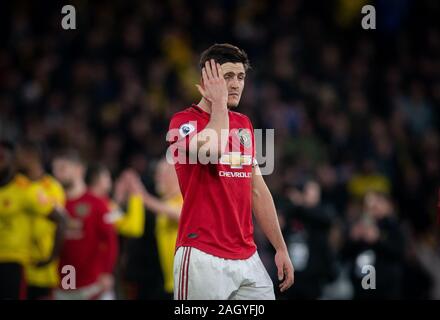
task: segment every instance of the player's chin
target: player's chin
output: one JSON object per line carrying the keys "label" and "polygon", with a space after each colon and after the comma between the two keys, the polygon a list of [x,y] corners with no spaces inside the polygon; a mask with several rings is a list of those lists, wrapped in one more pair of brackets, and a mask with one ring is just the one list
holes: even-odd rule
{"label": "player's chin", "polygon": [[240,99],[239,97],[234,96],[230,96],[228,100],[227,106],[229,107],[227,108],[234,108],[238,107]]}

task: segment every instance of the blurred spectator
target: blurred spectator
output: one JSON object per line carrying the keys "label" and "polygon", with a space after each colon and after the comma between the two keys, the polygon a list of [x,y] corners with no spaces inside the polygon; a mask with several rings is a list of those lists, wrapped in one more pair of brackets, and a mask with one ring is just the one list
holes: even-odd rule
{"label": "blurred spectator", "polygon": [[34,216],[30,218],[30,229],[29,231],[31,239],[30,251],[31,261],[25,268],[26,281],[27,285],[27,299],[34,300],[52,299],[54,289],[58,287],[60,282],[60,278],[58,272],[59,267],[58,262],[66,228],[65,209],[66,196],[62,186],[55,178],[45,172],[43,164],[44,157],[43,146],[33,141],[20,141],[17,146],[15,159],[17,167],[33,184],[38,185],[45,191],[51,203],[56,207],[59,212],[59,217],[56,223],[45,217]]}
{"label": "blurred spectator", "polygon": [[157,198],[144,190],[143,195],[144,203],[148,210],[157,215],[155,233],[157,242],[158,250],[164,281],[164,291],[168,294],[164,298],[173,299],[174,275],[174,256],[178,230],[178,224],[183,203],[183,199],[178,182],[176,173],[172,164],[168,163],[164,157],[158,163],[155,170],[155,184],[157,193],[161,196]]}
{"label": "blurred spectator", "polygon": [[[363,212],[359,215],[357,220],[349,226],[346,243],[342,251],[343,258],[349,260],[351,271],[351,275],[355,299],[398,299],[402,297],[403,271],[402,263],[404,259],[404,251],[405,245],[403,233],[396,217],[392,203],[387,195],[383,193],[375,191],[370,191],[365,195]],[[370,274],[374,277],[375,288],[371,289],[365,288],[363,279],[368,275],[364,268],[366,266],[372,266],[375,272]]]}
{"label": "blurred spectator", "polygon": [[323,288],[327,283],[333,280],[336,275],[336,257],[335,252],[330,245],[330,230],[336,217],[333,209],[321,202],[321,188],[317,182],[309,179],[292,188],[287,189],[286,196],[289,202],[283,207],[284,217],[284,225],[283,232],[286,238],[289,252],[292,260],[295,262],[295,285],[285,294],[288,298],[311,299],[317,299],[321,297]]}
{"label": "blurred spectator", "polygon": [[67,230],[61,252],[59,267],[60,274],[65,273],[64,266],[73,266],[75,273],[75,279],[74,288],[66,288],[62,280],[59,289],[55,291],[55,299],[68,300],[114,299],[114,278],[113,273],[118,255],[118,250],[116,233],[112,222],[108,220],[108,216],[111,211],[107,202],[91,193],[87,188],[84,178],[85,172],[85,165],[75,151],[67,151],[56,156],[53,161],[53,167],[54,175],[64,187],[67,199],[66,206],[68,217]]}
{"label": "blurred spectator", "polygon": [[358,199],[363,199],[366,194],[370,191],[375,191],[389,194],[391,190],[390,182],[388,178],[377,171],[375,161],[372,159],[364,159],[362,162],[361,170],[358,174],[354,174],[350,180],[348,184],[348,188],[351,195],[352,196]]}

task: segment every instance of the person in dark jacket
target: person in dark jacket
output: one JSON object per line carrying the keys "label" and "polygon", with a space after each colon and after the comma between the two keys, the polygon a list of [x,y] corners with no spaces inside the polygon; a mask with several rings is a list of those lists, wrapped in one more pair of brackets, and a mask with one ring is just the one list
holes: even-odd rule
{"label": "person in dark jacket", "polygon": [[404,254],[404,236],[394,211],[394,207],[388,195],[380,192],[368,192],[364,199],[364,208],[363,212],[359,217],[348,229],[346,242],[342,254],[348,262],[350,266],[351,276],[354,292],[353,299],[399,299],[401,295]]}
{"label": "person in dark jacket", "polygon": [[317,299],[321,296],[323,287],[335,277],[335,256],[329,244],[329,232],[336,216],[334,210],[328,205],[321,203],[321,187],[316,181],[309,179],[292,188],[287,189],[286,194],[288,202],[284,207],[285,223],[284,232],[290,255],[295,264],[296,279],[295,284],[287,293],[287,299]]}

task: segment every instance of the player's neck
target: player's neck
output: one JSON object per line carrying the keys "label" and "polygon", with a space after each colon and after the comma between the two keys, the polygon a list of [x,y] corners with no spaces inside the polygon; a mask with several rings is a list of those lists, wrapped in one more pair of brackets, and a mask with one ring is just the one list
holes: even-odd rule
{"label": "player's neck", "polygon": [[31,181],[36,181],[44,177],[45,173],[43,168],[39,165],[37,165],[33,167],[28,171],[27,175]]}
{"label": "player's neck", "polygon": [[92,185],[89,189],[89,191],[93,194],[98,197],[104,197],[106,195],[105,192],[102,192],[101,188],[93,186]]}
{"label": "player's neck", "polygon": [[68,199],[74,199],[78,198],[83,195],[86,191],[87,189],[85,184],[83,181],[79,181],[75,183],[70,187],[70,188],[66,190],[66,194]]}

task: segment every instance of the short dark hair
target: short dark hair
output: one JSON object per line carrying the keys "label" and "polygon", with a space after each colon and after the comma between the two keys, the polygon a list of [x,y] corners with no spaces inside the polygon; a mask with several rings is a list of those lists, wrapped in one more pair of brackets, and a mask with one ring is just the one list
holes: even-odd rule
{"label": "short dark hair", "polygon": [[75,149],[71,148],[66,148],[68,149],[58,150],[54,155],[53,159],[59,159],[66,160],[70,162],[84,166],[85,166],[85,163],[79,152]]}
{"label": "short dark hair", "polygon": [[44,148],[42,143],[36,140],[28,139],[30,138],[26,138],[19,141],[15,147],[23,149],[27,152],[31,154],[39,160],[37,161],[44,161]]}
{"label": "short dark hair", "polygon": [[106,166],[100,163],[94,163],[89,166],[88,167],[86,171],[85,180],[86,183],[89,187],[94,184],[99,175],[108,170]]}
{"label": "short dark hair", "polygon": [[222,64],[229,62],[234,63],[243,63],[245,71],[251,68],[249,59],[245,51],[233,45],[226,43],[221,44],[215,44],[211,46],[202,53],[199,63],[200,70],[205,66],[205,62],[213,58],[217,63]]}

